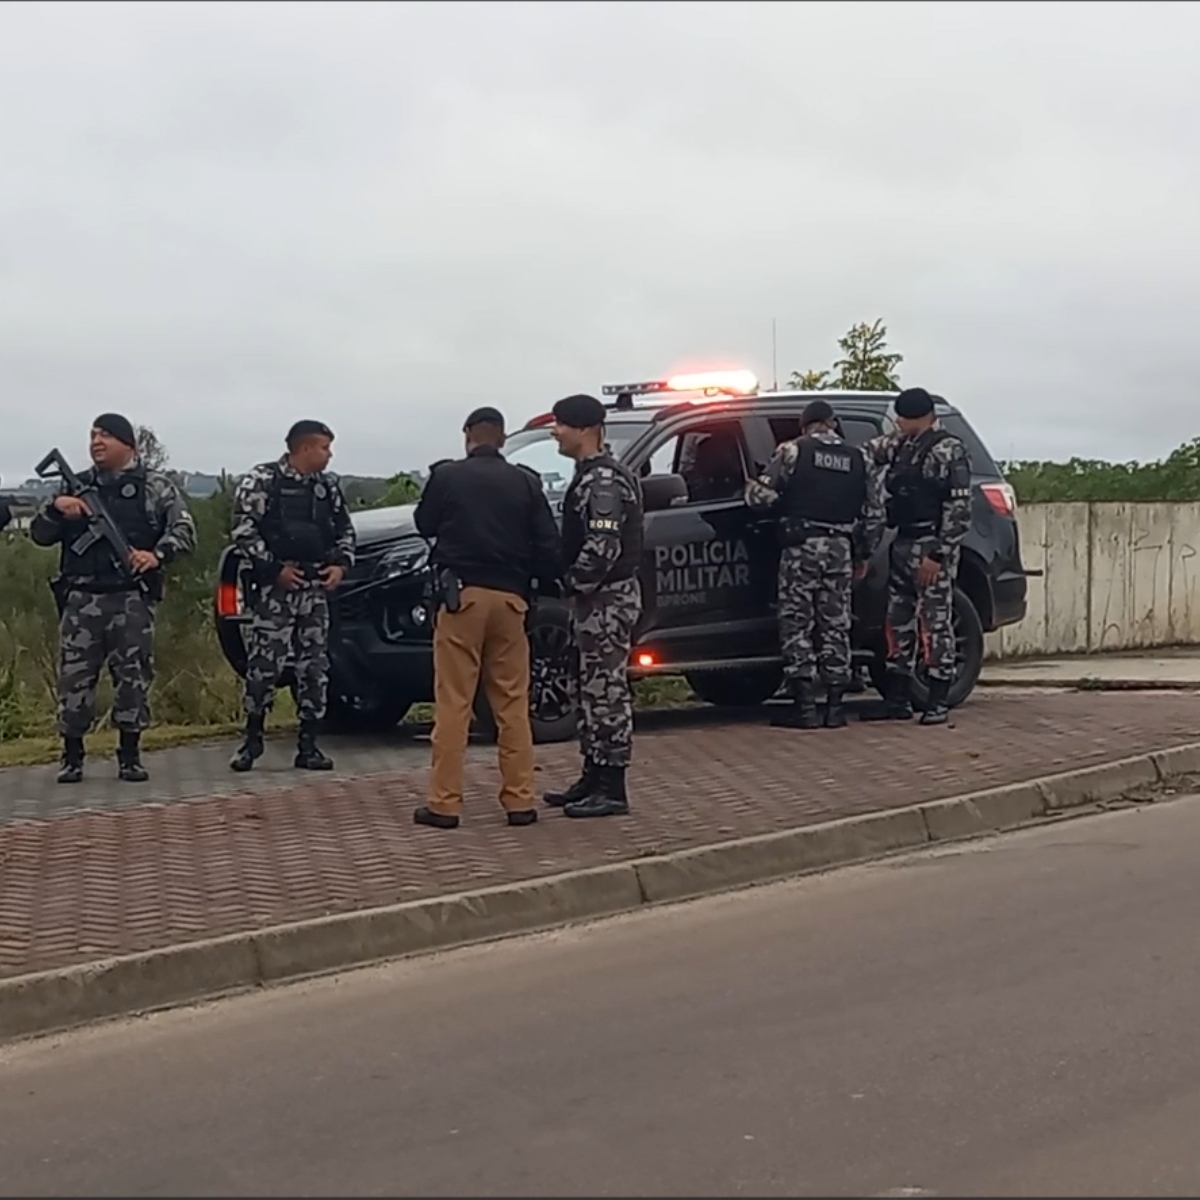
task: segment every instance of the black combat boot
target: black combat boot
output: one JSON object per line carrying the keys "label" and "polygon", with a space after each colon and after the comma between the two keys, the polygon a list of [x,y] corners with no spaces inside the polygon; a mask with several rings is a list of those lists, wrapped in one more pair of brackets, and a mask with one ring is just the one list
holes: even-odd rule
{"label": "black combat boot", "polygon": [[882,705],[873,708],[862,713],[861,719],[865,721],[910,721],[914,715],[911,703],[911,677],[906,673],[890,669],[887,674],[885,695]]}
{"label": "black combat boot", "polygon": [[848,720],[843,701],[843,689],[831,686],[827,688],[824,718],[824,725],[828,728],[841,728],[847,726]]}
{"label": "black combat boot", "polygon": [[822,721],[817,709],[815,693],[815,683],[811,680],[792,680],[789,686],[789,691],[792,697],[792,704],[770,720],[770,725],[774,727],[798,729],[815,729],[821,727]]}
{"label": "black combat boot", "polygon": [[256,760],[264,753],[264,741],[265,719],[262,714],[248,716],[243,741],[230,761],[230,768],[236,772],[246,772],[252,769]]}
{"label": "black combat boot", "polygon": [[141,762],[140,753],[140,733],[136,731],[120,731],[117,754],[118,762],[118,777],[121,781],[135,783],[147,782],[149,774]]}
{"label": "black combat boot", "polygon": [[948,697],[950,688],[950,681],[930,679],[927,705],[919,720],[921,725],[937,725],[944,724],[948,721],[949,713]]}
{"label": "black combat boot", "polygon": [[85,744],[82,738],[68,737],[64,739],[60,770],[57,776],[57,783],[62,784],[70,784],[82,782],[85,753]]}
{"label": "black combat boot", "polygon": [[299,769],[318,771],[333,770],[334,763],[316,746],[316,721],[302,721],[299,728],[297,744],[297,751],[294,761],[294,766]]}
{"label": "black combat boot", "polygon": [[546,793],[543,797],[543,802],[547,805],[554,807],[561,807],[584,800],[591,792],[596,783],[596,767],[589,761],[584,759],[580,778],[563,791]]}
{"label": "black combat boot", "polygon": [[596,767],[593,786],[586,797],[566,804],[563,809],[566,816],[576,818],[602,817],[613,815],[624,815],[630,811],[626,788],[626,769],[619,767]]}

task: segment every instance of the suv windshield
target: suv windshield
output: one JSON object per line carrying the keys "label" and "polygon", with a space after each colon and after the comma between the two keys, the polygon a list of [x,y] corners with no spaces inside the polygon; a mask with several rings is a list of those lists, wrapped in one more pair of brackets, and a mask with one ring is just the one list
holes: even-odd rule
{"label": "suv windshield", "polygon": [[[558,445],[547,426],[519,432],[511,436],[505,444],[504,455],[508,461],[535,470],[541,477],[545,492],[552,501],[561,497],[570,482],[574,468],[572,461],[559,453]],[[648,427],[643,423],[623,421],[606,426],[606,439],[611,452],[619,459],[625,450]]]}

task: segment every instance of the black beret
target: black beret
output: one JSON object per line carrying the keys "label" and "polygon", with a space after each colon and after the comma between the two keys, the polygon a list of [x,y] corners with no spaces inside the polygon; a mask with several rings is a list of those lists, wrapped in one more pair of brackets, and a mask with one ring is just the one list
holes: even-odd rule
{"label": "black beret", "polygon": [[463,428],[464,433],[479,424],[486,424],[496,426],[503,432],[505,425],[504,417],[498,409],[490,406],[486,406],[474,409],[466,419]]}
{"label": "black beret", "polygon": [[559,424],[576,429],[586,429],[604,425],[607,411],[601,401],[588,394],[576,394],[559,400],[553,407],[552,412],[555,419]]}
{"label": "black beret", "polygon": [[285,439],[288,446],[292,447],[308,438],[317,436],[328,437],[331,441],[335,438],[332,430],[324,423],[316,420],[306,419],[295,422],[289,430]]}
{"label": "black beret", "polygon": [[834,419],[834,412],[830,404],[824,400],[818,399],[810,402],[803,411],[800,422],[801,429],[805,429],[815,424],[826,423],[832,423]]}
{"label": "black beret", "polygon": [[917,419],[930,415],[934,409],[934,401],[930,395],[925,389],[917,387],[903,390],[898,395],[894,404],[894,409],[897,416],[909,419]]}
{"label": "black beret", "polygon": [[121,442],[127,446],[136,449],[136,437],[134,429],[130,421],[122,415],[114,413],[107,413],[99,416],[93,421],[92,428],[97,429]]}

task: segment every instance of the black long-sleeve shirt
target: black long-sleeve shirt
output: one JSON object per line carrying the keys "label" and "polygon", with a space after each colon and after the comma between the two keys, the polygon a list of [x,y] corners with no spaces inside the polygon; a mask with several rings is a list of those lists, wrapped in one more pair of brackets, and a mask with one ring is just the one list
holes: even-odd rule
{"label": "black long-sleeve shirt", "polygon": [[534,577],[543,588],[560,580],[562,573],[562,549],[559,531],[540,482],[534,473],[508,463],[494,447],[477,447],[466,458],[439,466],[429,478],[415,512],[416,527],[423,536],[436,540],[433,563],[453,570],[464,585],[492,588],[528,597]]}

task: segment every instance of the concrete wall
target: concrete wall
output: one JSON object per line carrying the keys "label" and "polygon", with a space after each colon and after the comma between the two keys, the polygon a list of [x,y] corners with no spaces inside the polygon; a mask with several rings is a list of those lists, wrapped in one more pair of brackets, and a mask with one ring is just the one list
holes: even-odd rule
{"label": "concrete wall", "polygon": [[1200,643],[1200,504],[1079,504],[1028,505],[1018,510],[1024,565],[1044,570],[1044,577],[1029,579],[1029,613],[1022,623],[989,636],[989,656],[1000,657],[1093,652]]}

